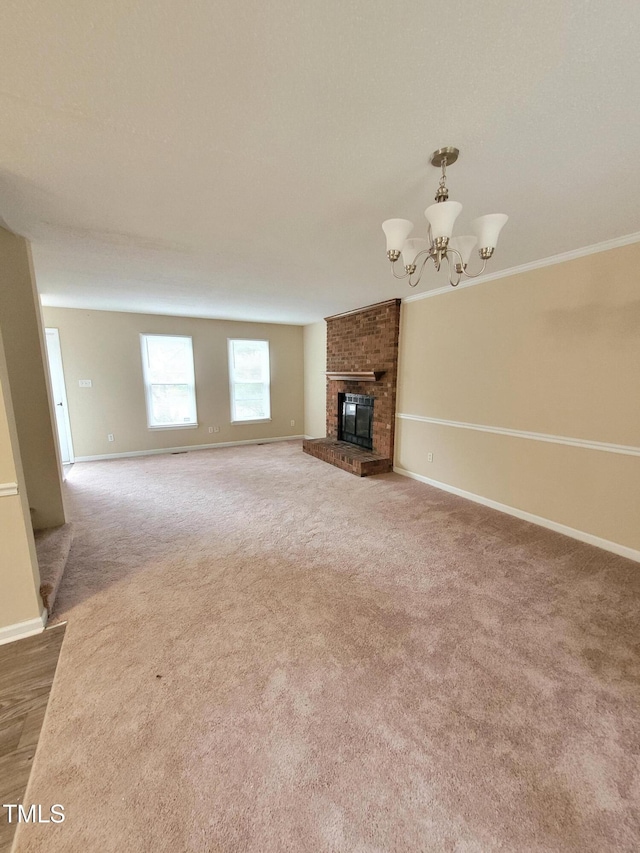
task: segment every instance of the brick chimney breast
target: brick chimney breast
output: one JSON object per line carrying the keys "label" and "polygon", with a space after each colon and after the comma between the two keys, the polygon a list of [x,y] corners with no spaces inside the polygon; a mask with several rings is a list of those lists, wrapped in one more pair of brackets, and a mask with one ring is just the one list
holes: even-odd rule
{"label": "brick chimney breast", "polygon": [[[395,419],[399,325],[401,300],[395,299],[327,318],[327,373],[380,373],[380,379],[327,379],[326,439],[304,440],[303,449],[308,453],[360,476],[392,470],[395,430]],[[361,394],[374,398],[372,433],[373,450],[366,450],[339,439],[339,394]]]}

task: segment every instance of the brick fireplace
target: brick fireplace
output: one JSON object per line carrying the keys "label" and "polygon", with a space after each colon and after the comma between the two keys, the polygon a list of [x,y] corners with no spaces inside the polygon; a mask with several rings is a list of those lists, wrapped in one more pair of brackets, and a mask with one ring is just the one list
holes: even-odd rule
{"label": "brick fireplace", "polygon": [[[308,439],[303,442],[303,451],[360,476],[382,473],[392,470],[394,442],[400,300],[394,299],[354,311],[326,318],[327,326],[327,409],[326,439]],[[349,429],[340,429],[344,403],[362,407],[364,399],[371,401],[372,410],[370,448],[342,439],[345,435],[350,437]]]}

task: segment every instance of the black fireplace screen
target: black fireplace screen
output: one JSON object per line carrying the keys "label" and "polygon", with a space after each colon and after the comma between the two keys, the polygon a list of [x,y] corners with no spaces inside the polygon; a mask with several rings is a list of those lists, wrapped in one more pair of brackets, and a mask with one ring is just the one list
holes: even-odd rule
{"label": "black fireplace screen", "polygon": [[373,449],[373,414],[374,398],[369,396],[354,394],[339,394],[339,439],[353,443],[367,449]]}

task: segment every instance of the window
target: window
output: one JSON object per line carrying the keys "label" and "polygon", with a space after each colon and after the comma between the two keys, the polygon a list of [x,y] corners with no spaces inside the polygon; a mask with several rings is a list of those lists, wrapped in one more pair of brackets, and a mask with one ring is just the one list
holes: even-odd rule
{"label": "window", "polygon": [[187,336],[141,335],[142,357],[146,399],[148,427],[155,428],[197,427],[197,419],[192,339]]}
{"label": "window", "polygon": [[251,340],[229,339],[229,362],[231,397],[231,422],[248,422],[270,419],[270,375],[269,342],[265,340]]}

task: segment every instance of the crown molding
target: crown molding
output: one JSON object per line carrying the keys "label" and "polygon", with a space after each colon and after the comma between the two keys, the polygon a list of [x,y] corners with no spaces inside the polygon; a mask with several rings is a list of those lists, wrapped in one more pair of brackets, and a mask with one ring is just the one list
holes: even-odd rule
{"label": "crown molding", "polygon": [[362,313],[374,309],[378,309],[385,306],[396,306],[403,301],[399,298],[394,298],[380,302],[372,304],[359,308],[353,309],[326,317],[323,320],[328,321],[345,317],[352,315]]}
{"label": "crown molding", "polygon": [[402,298],[402,303],[411,302],[464,289],[495,280],[531,271],[548,266],[559,264],[586,256],[640,242],[640,232],[634,233],[570,251],[484,275],[475,279],[463,281],[455,288],[448,285]]}

